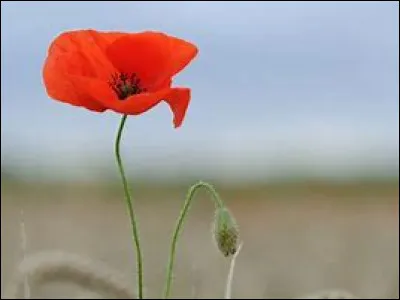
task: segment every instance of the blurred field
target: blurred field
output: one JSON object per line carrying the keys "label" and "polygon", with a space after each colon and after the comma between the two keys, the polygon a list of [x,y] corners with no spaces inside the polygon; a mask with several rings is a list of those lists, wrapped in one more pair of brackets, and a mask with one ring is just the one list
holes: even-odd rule
{"label": "blurred field", "polygon": [[[233,298],[273,298],[296,297],[325,288],[338,288],[345,289],[363,298],[399,298],[399,197],[398,180],[387,182],[341,183],[320,183],[310,182],[234,187],[216,185],[217,189],[238,221],[244,246],[237,261],[233,287]],[[84,255],[103,262],[124,274],[134,284],[135,264],[128,217],[125,209],[122,188],[119,184],[112,186],[89,184],[50,185],[7,182],[2,181],[1,204],[1,283],[2,291],[22,257],[20,229],[21,215],[19,211],[23,210],[27,236],[27,253],[34,253],[44,250],[61,250]],[[219,298],[223,296],[228,263],[216,249],[211,238],[211,225],[213,214],[213,206],[205,191],[200,191],[190,213],[178,250],[175,284],[173,290],[174,297]],[[161,295],[167,257],[168,241],[186,193],[188,186],[161,186],[138,185],[133,187],[142,236],[147,297],[157,297]],[[72,297],[83,291],[72,287],[57,285],[32,290],[34,297]]]}

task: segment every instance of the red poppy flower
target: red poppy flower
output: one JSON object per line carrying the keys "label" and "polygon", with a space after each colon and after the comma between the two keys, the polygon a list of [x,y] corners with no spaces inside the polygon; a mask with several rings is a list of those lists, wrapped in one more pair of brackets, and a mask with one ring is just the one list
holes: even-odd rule
{"label": "red poppy flower", "polygon": [[167,102],[174,115],[174,127],[179,127],[183,121],[190,99],[190,88],[172,87],[172,77],[182,70],[197,54],[198,50],[196,46],[187,41],[158,32],[148,31],[139,33],[101,32],[93,30],[78,30],[63,33],[54,40],[49,48],[43,71],[43,78],[48,95],[53,99],[98,112],[103,112],[108,109],[124,114],[137,115],[145,112],[162,101]]}

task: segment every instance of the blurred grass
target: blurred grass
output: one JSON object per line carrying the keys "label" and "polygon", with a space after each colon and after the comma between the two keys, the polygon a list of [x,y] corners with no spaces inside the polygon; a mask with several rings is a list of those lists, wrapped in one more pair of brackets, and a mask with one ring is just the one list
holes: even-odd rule
{"label": "blurred grass", "polygon": [[[250,183],[242,184],[213,181],[208,181],[215,186],[219,192],[229,199],[240,199],[248,201],[262,199],[265,201],[272,201],[278,198],[293,199],[297,197],[312,196],[320,196],[333,197],[337,201],[344,199],[351,198],[354,200],[367,200],[373,198],[378,195],[385,199],[391,196],[399,196],[399,178],[391,177],[393,178],[381,178],[338,180],[317,180],[297,179],[285,180],[267,183]],[[119,199],[115,196],[123,196],[122,182],[116,180],[89,182],[73,182],[69,181],[65,182],[46,182],[42,180],[38,181],[31,180],[26,181],[2,175],[1,182],[1,186],[2,194],[6,195],[11,192],[20,194],[24,193],[49,196],[73,190],[76,194],[96,194],[109,195],[111,199]],[[143,197],[154,200],[161,199],[166,195],[183,197],[192,184],[182,182],[168,183],[144,181],[128,181],[133,191],[133,195],[138,198],[138,202]]]}
{"label": "blurred grass", "polygon": [[[294,297],[324,288],[342,288],[365,298],[398,298],[399,183],[398,178],[336,180],[337,181],[294,179],[271,183],[235,184],[212,182],[237,219],[245,245],[238,262],[234,285],[234,298],[275,298]],[[117,180],[90,182],[48,182],[41,180],[24,181],[11,176],[2,176],[1,182],[2,248],[2,288],[20,259],[19,222],[19,213],[22,208],[26,219],[29,252],[58,249],[89,256],[106,262],[133,280],[134,255],[130,238],[130,231],[124,205],[122,184]],[[179,245],[174,293],[178,297],[191,296],[194,282],[199,282],[197,288],[198,297],[205,298],[218,297],[222,292],[227,266],[212,244],[210,230],[213,212],[212,204],[205,191],[200,191],[193,206]],[[146,257],[146,282],[152,289],[151,296],[156,297],[161,290],[170,234],[190,184],[186,182],[166,183],[131,180],[136,209],[141,222],[142,236]],[[53,295],[61,292],[52,290],[46,295]],[[39,294],[47,294],[42,290]]]}

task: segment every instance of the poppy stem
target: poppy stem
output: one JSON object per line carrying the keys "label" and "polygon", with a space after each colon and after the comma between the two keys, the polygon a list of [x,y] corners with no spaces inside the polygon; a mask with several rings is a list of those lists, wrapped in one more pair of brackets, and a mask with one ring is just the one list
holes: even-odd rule
{"label": "poppy stem", "polygon": [[131,224],[133,241],[136,248],[137,272],[137,282],[138,298],[143,300],[143,277],[142,256],[137,225],[137,221],[136,221],[132,203],[132,198],[129,189],[127,181],[120,154],[120,143],[124,126],[128,115],[123,115],[122,119],[121,119],[115,143],[115,153],[118,166],[121,176],[125,193],[125,197]]}
{"label": "poppy stem", "polygon": [[170,294],[173,274],[173,269],[175,258],[176,247],[179,236],[181,232],[183,223],[188,212],[196,191],[201,188],[205,188],[211,193],[215,206],[220,209],[224,207],[224,204],[215,189],[212,185],[201,181],[191,186],[187,194],[186,199],[181,211],[174,231],[170,248],[169,260],[168,262],[166,280],[164,291],[164,298],[167,299]]}

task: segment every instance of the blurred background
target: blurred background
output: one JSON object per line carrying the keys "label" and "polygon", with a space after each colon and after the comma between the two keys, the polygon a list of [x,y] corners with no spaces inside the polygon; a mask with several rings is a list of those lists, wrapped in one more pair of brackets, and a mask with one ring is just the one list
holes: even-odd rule
{"label": "blurred background", "polygon": [[[398,183],[399,159],[399,2],[192,2],[188,1],[142,2],[34,2],[1,2],[1,286],[3,291],[24,255],[53,250],[61,250],[91,257],[116,269],[133,282],[135,265],[128,218],[125,211],[122,187],[114,158],[113,145],[120,116],[112,112],[97,113],[54,101],[47,96],[42,81],[42,68],[50,42],[63,31],[86,28],[109,31],[161,31],[196,43],[200,54],[175,80],[175,85],[192,88],[192,100],[182,127],[174,130],[168,106],[163,103],[143,115],[129,118],[123,140],[122,153],[135,201],[144,247],[146,288],[151,298],[160,295],[164,277],[169,238],[188,188],[199,179],[213,183],[238,221],[244,246],[237,262],[233,293],[234,298],[272,298],[295,297],[326,288],[343,288],[363,298],[399,298],[399,194]],[[210,231],[214,208],[206,192],[199,192],[183,233],[178,252],[174,297],[222,298],[229,263],[214,247]],[[33,289],[34,296],[70,297],[81,292],[77,287],[49,286]],[[21,243],[21,222],[25,224],[27,241],[26,250]]]}

